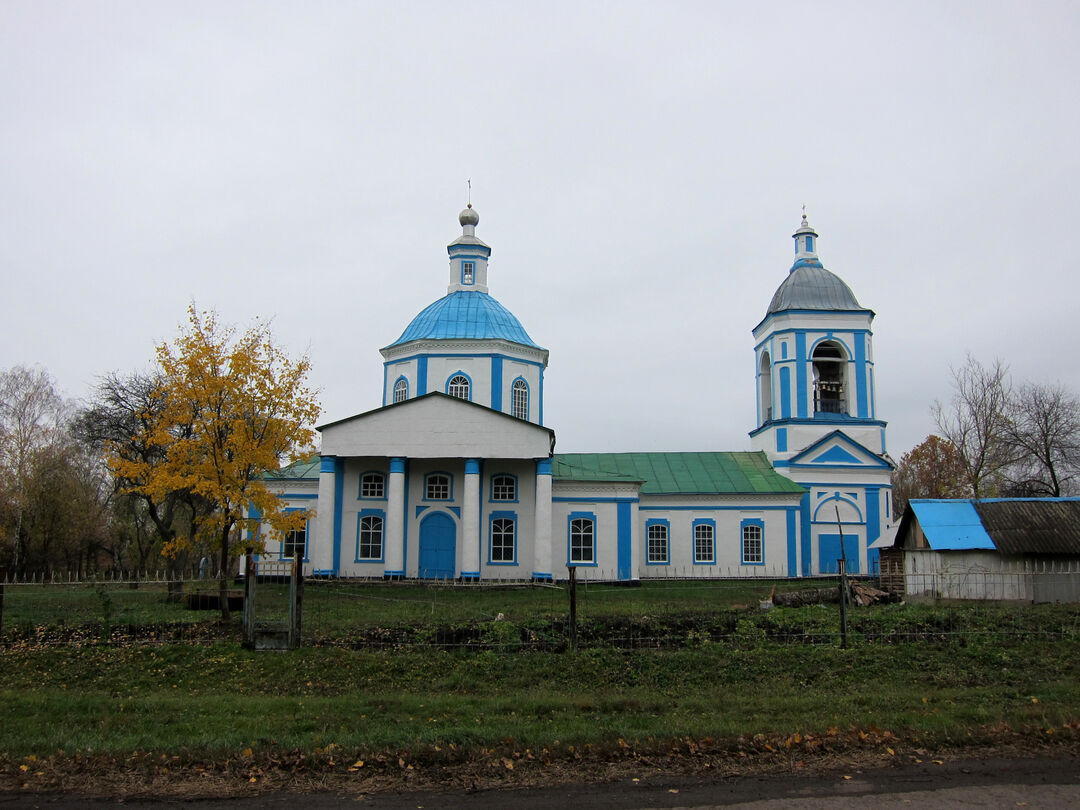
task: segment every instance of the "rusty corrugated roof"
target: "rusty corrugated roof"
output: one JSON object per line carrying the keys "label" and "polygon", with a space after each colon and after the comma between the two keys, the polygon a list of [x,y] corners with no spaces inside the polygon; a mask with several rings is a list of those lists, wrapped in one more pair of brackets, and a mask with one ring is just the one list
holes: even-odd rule
{"label": "rusty corrugated roof", "polygon": [[974,505],[983,525],[1000,552],[1007,554],[1080,554],[1080,498],[1043,499],[989,499],[975,500]]}

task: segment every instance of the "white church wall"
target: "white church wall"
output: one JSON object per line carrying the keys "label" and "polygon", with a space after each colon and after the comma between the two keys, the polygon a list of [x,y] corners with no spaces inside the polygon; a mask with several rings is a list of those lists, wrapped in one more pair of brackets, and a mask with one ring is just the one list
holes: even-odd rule
{"label": "white church wall", "polygon": [[[528,460],[508,460],[488,459],[483,462],[481,472],[481,576],[485,579],[498,579],[519,580],[531,578],[534,555],[535,525],[535,462]],[[512,563],[493,559],[491,544],[493,519],[497,517],[504,518],[511,516],[515,522],[515,549]],[[501,475],[515,476],[517,498],[513,501],[501,501],[492,499],[492,479]]]}
{"label": "white church wall", "polygon": [[491,401],[491,362],[489,357],[478,357],[458,355],[447,357],[430,356],[428,360],[427,375],[427,390],[443,393],[447,393],[447,384],[451,377],[460,372],[470,379],[470,401],[482,405],[490,407]]}

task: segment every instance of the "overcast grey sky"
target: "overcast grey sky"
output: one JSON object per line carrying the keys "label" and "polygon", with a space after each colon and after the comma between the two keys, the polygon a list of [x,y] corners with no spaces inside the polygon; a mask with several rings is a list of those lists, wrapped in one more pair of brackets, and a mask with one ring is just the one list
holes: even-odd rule
{"label": "overcast grey sky", "polygon": [[747,449],[755,414],[752,330],[790,267],[802,204],[820,234],[820,258],[874,311],[878,406],[896,459],[932,430],[929,403],[949,395],[949,370],[969,351],[986,362],[1001,356],[1018,378],[1080,387],[1077,259],[1070,240],[1080,184],[1080,4],[1060,2],[642,3],[64,2],[0,0],[0,253],[6,320],[0,365],[41,364],[71,397],[84,397],[101,374],[148,367],[155,343],[175,336],[191,300],[240,325],[271,316],[278,341],[292,353],[310,352],[327,422],[380,405],[382,347],[394,341],[415,314],[447,291],[446,245],[460,233],[456,218],[471,177],[480,237],[493,247],[490,290],[550,352],[545,415],[562,451]]}

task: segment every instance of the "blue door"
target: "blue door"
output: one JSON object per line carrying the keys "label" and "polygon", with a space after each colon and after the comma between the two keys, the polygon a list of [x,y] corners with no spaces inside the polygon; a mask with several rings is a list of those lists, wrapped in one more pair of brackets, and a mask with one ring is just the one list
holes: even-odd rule
{"label": "blue door", "polygon": [[446,514],[437,512],[429,515],[423,519],[420,525],[418,567],[418,577],[423,578],[452,579],[455,573],[456,527],[452,518]]}
{"label": "blue door", "polygon": [[[841,534],[821,534],[819,538],[819,573],[839,573],[838,561],[841,557]],[[859,574],[859,536],[844,534],[843,539],[844,557],[846,561],[847,574]]]}

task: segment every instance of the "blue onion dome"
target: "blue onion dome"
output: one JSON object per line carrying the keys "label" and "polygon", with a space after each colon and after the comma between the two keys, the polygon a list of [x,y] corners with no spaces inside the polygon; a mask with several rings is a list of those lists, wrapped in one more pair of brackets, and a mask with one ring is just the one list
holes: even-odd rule
{"label": "blue onion dome", "polygon": [[516,317],[495,299],[488,294],[474,291],[456,291],[434,302],[419,313],[391,346],[395,346],[417,340],[442,339],[500,339],[531,347],[540,348],[530,337]]}

